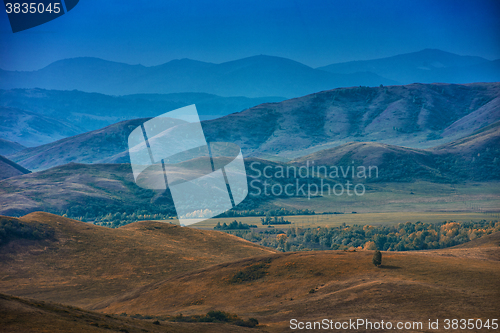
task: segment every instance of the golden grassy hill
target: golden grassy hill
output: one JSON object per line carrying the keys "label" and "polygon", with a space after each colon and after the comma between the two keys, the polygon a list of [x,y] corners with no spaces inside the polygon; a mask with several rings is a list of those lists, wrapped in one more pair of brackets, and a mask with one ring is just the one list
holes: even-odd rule
{"label": "golden grassy hill", "polygon": [[[221,232],[191,229],[158,222],[140,222],[116,229],[100,227],[44,213],[34,213],[16,220],[31,225],[54,230],[54,239],[40,240],[15,240],[0,246],[0,292],[4,293],[77,306],[107,314],[111,317],[53,304],[47,308],[33,305],[39,301],[27,301],[6,297],[1,298],[0,310],[9,315],[12,330],[43,326],[45,322],[55,323],[52,332],[62,327],[81,327],[83,332],[104,328],[89,324],[86,316],[96,316],[91,322],[115,327],[130,320],[133,327],[150,324],[116,316],[120,313],[150,315],[166,318],[175,314],[202,315],[213,309],[237,314],[241,318],[256,318],[265,326],[258,329],[273,332],[287,331],[291,317],[308,321],[325,319],[344,320],[361,318],[390,321],[422,321],[426,323],[428,319],[478,318],[487,319],[497,318],[500,307],[500,257],[499,234],[493,234],[460,247],[440,250],[407,252],[383,252],[383,267],[372,266],[372,251],[349,252],[327,251],[277,253]],[[215,325],[176,323],[160,320],[161,326],[170,331],[222,331]],[[41,307],[43,317],[32,316],[32,309]],[[235,331],[245,331],[244,327],[220,326]]]}
{"label": "golden grassy hill", "polygon": [[141,333],[148,332],[192,333],[205,332],[211,333],[256,332],[261,331],[255,328],[251,329],[228,324],[204,323],[181,323],[163,322],[159,325],[153,323],[153,320],[141,320],[119,316],[112,316],[54,303],[26,299],[0,294],[0,331],[4,333],[37,332],[65,333],[70,332],[86,333],[115,332]]}
{"label": "golden grassy hill", "polygon": [[478,238],[472,240],[472,241],[452,247],[455,249],[456,248],[481,248],[486,247],[491,248],[495,248],[500,246],[500,233],[496,232],[498,233],[495,233]]}
{"label": "golden grassy hill", "polygon": [[[373,320],[420,320],[427,323],[428,319],[463,318],[497,319],[500,307],[500,263],[499,259],[500,247],[493,245],[474,249],[469,256],[460,249],[454,249],[418,252],[383,252],[383,267],[377,268],[371,263],[373,251],[349,252],[331,251],[280,253],[223,264],[189,273],[141,288],[133,292],[98,305],[94,308],[108,313],[137,312],[158,315],[181,313],[185,315],[200,314],[215,309],[236,313],[241,316],[257,318],[261,324],[267,325],[267,330],[279,332],[286,330],[291,318],[306,320],[365,318]],[[477,257],[479,251],[485,251],[484,255]]]}
{"label": "golden grassy hill", "polygon": [[136,288],[209,266],[255,256],[275,253],[270,249],[262,247],[223,232],[198,230],[157,222],[138,222],[116,229],[111,229],[69,219],[46,213],[32,213],[16,220],[22,223],[54,231],[54,239],[38,240],[16,239],[0,247],[0,292],[15,295],[68,304],[87,308],[110,297],[120,295]]}

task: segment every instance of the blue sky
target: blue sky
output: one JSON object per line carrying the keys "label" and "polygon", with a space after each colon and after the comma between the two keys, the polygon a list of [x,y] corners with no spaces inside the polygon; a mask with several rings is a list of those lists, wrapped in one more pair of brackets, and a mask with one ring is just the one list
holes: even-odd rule
{"label": "blue sky", "polygon": [[187,58],[217,63],[260,54],[286,57],[314,67],[345,61],[378,58],[430,48],[435,48],[463,55],[477,55],[491,60],[500,58],[500,0],[383,0],[309,1],[287,0],[227,0],[211,1],[189,0],[151,0],[145,1],[105,0],[80,0],[79,4],[70,12],[55,20],[29,30],[12,34],[5,11],[0,14],[0,68],[12,70],[32,70],[41,68],[56,60],[81,56],[90,56],[132,64],[157,65],[174,59]]}

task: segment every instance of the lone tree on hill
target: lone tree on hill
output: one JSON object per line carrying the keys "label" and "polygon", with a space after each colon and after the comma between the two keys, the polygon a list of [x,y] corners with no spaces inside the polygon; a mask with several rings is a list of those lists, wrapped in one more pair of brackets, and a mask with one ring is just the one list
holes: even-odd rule
{"label": "lone tree on hill", "polygon": [[380,251],[378,250],[376,250],[373,257],[372,261],[375,266],[379,267],[381,265],[382,261],[382,255]]}

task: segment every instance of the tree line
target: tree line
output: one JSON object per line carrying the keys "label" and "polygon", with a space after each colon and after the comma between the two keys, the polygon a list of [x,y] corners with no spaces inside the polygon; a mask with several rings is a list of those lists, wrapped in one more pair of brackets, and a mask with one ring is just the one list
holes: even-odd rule
{"label": "tree line", "polygon": [[318,250],[351,250],[356,249],[361,250],[402,251],[436,249],[445,248],[461,244],[492,233],[500,231],[500,222],[483,220],[476,222],[461,222],[449,221],[438,223],[407,222],[389,226],[355,225],[343,225],[335,227],[292,228],[284,229],[268,229],[226,231],[255,243],[283,251]]}

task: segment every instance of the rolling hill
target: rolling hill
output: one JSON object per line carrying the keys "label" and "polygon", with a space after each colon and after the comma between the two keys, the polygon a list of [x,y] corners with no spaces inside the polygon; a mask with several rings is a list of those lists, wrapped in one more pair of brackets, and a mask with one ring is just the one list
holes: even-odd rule
{"label": "rolling hill", "polygon": [[[95,309],[108,313],[117,313],[140,309],[146,314],[181,313],[185,315],[202,313],[208,309],[218,308],[255,317],[271,331],[281,332],[290,325],[290,318],[299,318],[305,321],[319,321],[325,318],[340,322],[352,318],[367,318],[371,320],[398,321],[423,321],[425,325],[429,319],[444,319],[449,317],[494,318],[499,304],[499,291],[496,285],[500,272],[499,262],[493,259],[481,260],[464,256],[457,257],[441,256],[437,250],[427,254],[383,252],[383,267],[377,269],[371,262],[373,251],[352,252],[326,251],[322,252],[297,252],[247,259],[194,272],[147,286],[128,294],[97,305]],[[256,271],[263,273],[252,278],[245,279],[246,275]],[[499,248],[490,249],[498,254]]]}
{"label": "rolling hill", "polygon": [[[47,323],[56,329],[65,323],[76,325],[85,330],[127,327],[133,332],[141,328],[155,330],[150,322],[133,320],[117,314],[138,314],[159,320],[160,326],[175,332],[207,328],[216,330],[217,325],[172,323],[165,320],[181,313],[185,316],[204,314],[211,310],[219,310],[237,314],[243,318],[256,317],[266,332],[281,332],[289,327],[291,318],[310,321],[329,319],[341,321],[357,318],[368,318],[373,321],[423,321],[450,318],[495,318],[499,305],[500,251],[497,234],[491,234],[461,247],[438,250],[403,252],[383,252],[382,266],[377,268],[370,262],[374,252],[316,251],[277,253],[221,232],[184,228],[164,223],[144,221],[113,230],[45,213],[33,213],[18,219],[1,217],[2,224],[7,221],[22,228],[43,231],[36,237],[12,236],[0,248],[0,301],[3,313],[7,313],[11,330],[28,327],[32,323]],[[232,326],[222,326],[231,331],[244,331]],[[21,321],[33,312],[30,321]]]}
{"label": "rolling hill", "polygon": [[126,212],[131,214],[139,210],[147,210],[154,214],[159,213],[171,215],[176,215],[169,192],[161,193],[140,188],[134,182],[130,164],[100,164],[88,165],[72,163],[40,172],[35,172],[18,177],[8,178],[0,181],[0,214],[12,216],[18,216],[37,211],[46,211],[60,214],[66,212],[71,216],[82,216],[93,217],[97,215],[105,215],[111,212]]}
{"label": "rolling hill", "polygon": [[[408,183],[423,181],[437,183],[450,183],[478,181],[483,182],[499,180],[500,170],[500,129],[500,122],[496,122],[464,138],[429,149],[418,149],[371,142],[352,142],[335,147],[321,150],[294,160],[288,163],[267,161],[255,158],[246,158],[245,162],[249,184],[256,179],[270,183],[288,184],[289,178],[271,179],[256,175],[254,161],[261,172],[268,165],[272,170],[285,169],[290,166],[299,167],[305,165],[325,166],[329,167],[376,166],[379,170],[378,177],[356,180],[372,184],[389,182]],[[17,216],[39,210],[57,213],[67,212],[70,216],[91,218],[117,212],[130,214],[138,210],[146,209],[153,213],[175,215],[169,191],[164,193],[142,189],[134,183],[130,164],[81,164],[71,163],[45,170],[0,181],[0,214]],[[118,130],[114,140],[106,141],[106,130],[99,134],[83,134],[79,137],[90,139],[78,141],[70,138],[51,144],[50,154],[35,148],[28,149],[22,152],[38,151],[38,155],[33,155],[33,166],[37,165],[37,157],[52,156],[47,163],[58,160],[54,157],[65,158],[68,163],[73,157],[89,163],[100,157],[100,162],[113,160],[105,156],[113,155],[117,162],[128,158],[126,152],[118,154],[126,143],[121,131],[131,126],[130,121],[114,125]],[[273,203],[274,196],[248,196],[238,209],[255,209]],[[81,157],[81,146],[86,149],[92,146],[96,149]],[[319,182],[321,178],[316,175],[307,181]],[[103,141],[110,142],[105,151],[101,145]],[[69,157],[60,152],[76,152]],[[336,179],[326,179],[325,181],[334,183]],[[65,149],[71,144],[72,149]]]}
{"label": "rolling hill", "polygon": [[27,215],[19,219],[0,217],[2,225],[9,221],[38,230],[46,232],[48,236],[40,238],[13,236],[9,239],[9,228],[6,235],[2,233],[2,244],[0,248],[0,291],[4,293],[35,298],[39,300],[50,301],[88,308],[111,297],[122,295],[136,288],[195,270],[244,258],[270,254],[276,252],[271,249],[259,246],[232,235],[216,231],[206,231],[176,226],[168,223],[152,222],[138,222],[116,229],[111,229],[69,219],[51,214],[38,212]]}
{"label": "rolling hill", "polygon": [[256,328],[251,329],[233,325],[210,323],[182,323],[164,322],[155,325],[153,320],[140,320],[117,315],[112,316],[60,304],[16,297],[0,294],[0,324],[3,333],[34,332],[44,332],[65,333],[69,330],[84,333],[92,333],[113,331],[134,333],[153,332],[191,333],[206,332],[215,333],[224,332],[258,332],[262,330]]}
{"label": "rolling hill", "polygon": [[[37,212],[16,221],[55,232],[53,238],[42,240],[15,239],[0,248],[4,268],[0,282],[0,290],[17,296],[34,297],[39,301],[59,302],[109,314],[132,313],[162,317],[182,313],[186,315],[202,314],[214,309],[256,318],[270,331],[281,331],[288,326],[291,318],[347,320],[358,317],[389,321],[405,320],[416,321],[453,317],[494,318],[499,304],[497,282],[500,272],[498,244],[483,245],[470,243],[465,251],[459,248],[419,252],[383,252],[383,267],[377,268],[371,264],[372,251],[351,252],[333,251],[276,253],[223,233],[182,228],[163,223],[143,222],[116,229],[108,229]],[[389,304],[393,310],[389,313],[383,308]],[[115,317],[108,318],[110,322],[117,322]],[[476,258],[483,251],[485,256]],[[498,239],[497,234],[488,237]]]}
{"label": "rolling hill", "polygon": [[20,175],[23,175],[32,172],[28,170],[13,162],[1,155],[0,156],[0,180]]}
{"label": "rolling hill", "polygon": [[37,88],[63,90],[78,90],[88,92],[97,92],[110,95],[119,95],[160,93],[160,94],[189,92],[214,94],[222,96],[237,96],[256,97],[279,96],[290,98],[337,87],[365,85],[376,86],[380,84],[397,84],[397,82],[383,78],[371,73],[334,74],[312,68],[295,61],[284,58],[261,55],[218,64],[209,63],[187,59],[174,60],[159,66],[146,67],[139,65],[130,65],[93,58],[76,58],[57,61],[37,71],[29,72],[16,72],[0,70],[0,89],[27,88]]}
{"label": "rolling hill", "polygon": [[393,56],[385,58],[362,61],[353,61],[333,64],[318,68],[332,73],[345,74],[368,71],[399,82],[402,84],[408,84],[417,82],[422,83],[433,83],[437,82],[456,83],[489,82],[496,82],[500,80],[500,60],[490,61],[481,57],[467,56],[461,56],[451,53],[435,49],[426,49],[421,51]]}
{"label": "rolling hill", "polygon": [[493,234],[488,235],[478,238],[472,240],[472,241],[462,244],[454,246],[453,249],[462,249],[485,248],[491,248],[500,247],[500,233],[495,233]]}
{"label": "rolling hill", "polygon": [[377,181],[410,181],[418,179],[442,182],[447,181],[452,182],[463,179],[484,181],[499,179],[500,169],[500,120],[478,131],[469,136],[429,149],[416,149],[378,143],[364,142],[352,142],[334,148],[326,149],[292,160],[291,165],[302,165],[314,162],[316,166],[324,165],[329,166],[334,165],[347,167],[353,161],[356,165],[371,166],[376,166],[382,171]]}
{"label": "rolling hill", "polygon": [[22,150],[26,148],[26,147],[16,142],[14,142],[6,140],[0,138],[0,155],[6,156],[9,155],[13,154]]}

